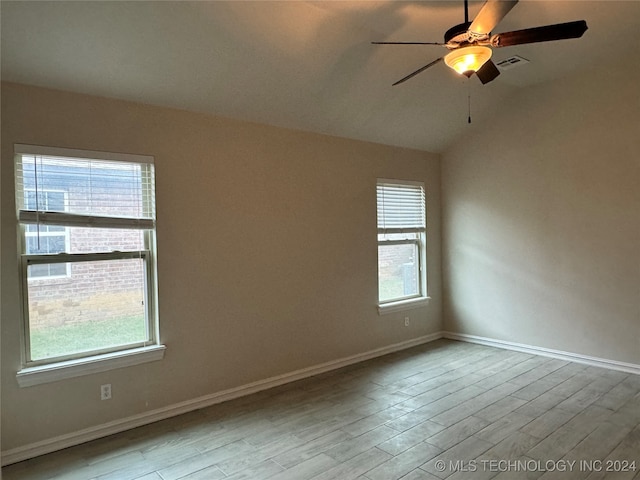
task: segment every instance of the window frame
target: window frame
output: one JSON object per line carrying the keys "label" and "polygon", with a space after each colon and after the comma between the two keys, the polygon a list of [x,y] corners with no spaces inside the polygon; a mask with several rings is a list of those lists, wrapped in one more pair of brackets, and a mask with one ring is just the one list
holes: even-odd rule
{"label": "window frame", "polygon": [[[378,178],[376,184],[376,198],[378,202],[379,186],[414,187],[420,187],[422,195],[422,210],[424,214],[424,227],[401,227],[381,228],[378,223],[377,234],[378,255],[377,259],[378,271],[378,301],[377,305],[379,314],[384,314],[423,306],[428,304],[426,253],[426,191],[424,182],[390,179],[382,179]],[[417,293],[381,300],[380,293],[380,247],[391,245],[414,245],[416,250],[417,276]],[[399,235],[415,235],[415,238],[395,239],[385,239],[384,235]],[[377,216],[380,217],[380,209],[376,207]]]}
{"label": "window frame", "polygon": [[[155,217],[155,177],[154,160],[152,156],[115,153],[15,144],[14,149],[16,171],[14,177],[16,185],[16,198],[33,188],[25,188],[24,176],[18,174],[17,166],[23,157],[50,157],[81,161],[92,160],[120,161],[139,165],[143,182],[151,182],[151,187],[141,189],[142,201],[153,217],[126,218],[117,216],[101,217],[95,214],[83,215],[69,212],[45,211],[29,209],[25,198],[17,204],[17,224],[20,235],[19,250],[19,273],[21,278],[22,368],[16,373],[20,387],[42,383],[163,359],[165,346],[160,344],[157,296],[157,268]],[[91,261],[108,261],[140,258],[144,269],[142,276],[146,337],[143,341],[54,356],[36,360],[32,359],[29,311],[29,282],[28,269],[30,265],[37,265],[67,263],[67,270],[72,263]],[[70,238],[70,227],[100,227],[137,230],[141,232],[143,242],[142,249],[121,251],[42,254],[27,253],[27,244],[29,236],[26,225],[33,223],[35,218],[41,225],[59,225],[65,227],[65,240],[68,253]],[[66,277],[55,276],[37,277],[30,278],[37,281],[62,279]]]}

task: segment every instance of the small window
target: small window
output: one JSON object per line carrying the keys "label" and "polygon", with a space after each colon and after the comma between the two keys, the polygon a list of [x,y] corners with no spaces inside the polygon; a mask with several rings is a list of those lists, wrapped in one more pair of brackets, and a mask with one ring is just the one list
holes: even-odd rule
{"label": "small window", "polygon": [[426,297],[425,253],[426,215],[424,184],[391,180],[379,180],[377,186],[378,265],[378,279],[379,305],[382,305]]}
{"label": "small window", "polygon": [[22,145],[16,145],[16,196],[18,225],[22,240],[20,244],[23,304],[25,368],[158,344],[155,269],[155,198],[153,157],[114,154]]}

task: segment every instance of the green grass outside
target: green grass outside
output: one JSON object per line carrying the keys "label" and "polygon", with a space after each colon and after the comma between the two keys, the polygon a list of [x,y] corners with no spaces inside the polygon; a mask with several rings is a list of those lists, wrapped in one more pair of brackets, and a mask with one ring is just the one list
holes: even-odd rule
{"label": "green grass outside", "polygon": [[404,285],[401,279],[394,277],[389,278],[379,278],[379,299],[382,301],[395,298],[399,298],[404,296]]}
{"label": "green grass outside", "polygon": [[31,356],[33,360],[48,358],[75,353],[106,348],[113,346],[143,341],[147,338],[145,318],[141,316],[132,316],[99,321],[50,327],[40,327],[30,332]]}

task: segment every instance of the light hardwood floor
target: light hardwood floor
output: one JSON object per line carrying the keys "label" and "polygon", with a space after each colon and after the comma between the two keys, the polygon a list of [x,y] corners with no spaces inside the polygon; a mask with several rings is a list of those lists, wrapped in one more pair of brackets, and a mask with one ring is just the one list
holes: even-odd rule
{"label": "light hardwood floor", "polygon": [[208,408],[3,468],[3,480],[44,479],[99,480],[240,480],[337,480],[538,479],[640,479],[640,376],[528,354],[453,341],[441,340]]}

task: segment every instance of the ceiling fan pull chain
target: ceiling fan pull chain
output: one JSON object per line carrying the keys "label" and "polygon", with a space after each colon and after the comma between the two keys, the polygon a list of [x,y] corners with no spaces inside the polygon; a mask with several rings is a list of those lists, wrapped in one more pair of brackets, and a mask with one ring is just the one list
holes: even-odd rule
{"label": "ceiling fan pull chain", "polygon": [[468,94],[468,124],[471,124],[471,99],[470,84],[468,79],[467,78]]}

